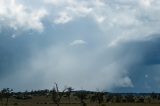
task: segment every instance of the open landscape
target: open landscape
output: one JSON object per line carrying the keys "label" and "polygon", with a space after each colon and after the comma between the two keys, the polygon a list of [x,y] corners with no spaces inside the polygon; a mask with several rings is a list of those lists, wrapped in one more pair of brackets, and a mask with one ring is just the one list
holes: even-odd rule
{"label": "open landscape", "polygon": [[0,0],[0,106],[160,106],[160,0]]}
{"label": "open landscape", "polygon": [[62,92],[59,91],[58,86],[57,84],[54,89],[53,87],[53,90],[47,90],[49,89],[43,90],[32,91],[28,92],[29,91],[21,92],[12,92],[14,91],[8,88],[4,89],[0,92],[0,98],[1,106],[144,106],[142,105],[149,106],[159,106],[160,104],[160,94],[158,93],[118,93],[100,92],[86,91],[82,90],[78,91],[74,91],[71,87],[67,88]]}

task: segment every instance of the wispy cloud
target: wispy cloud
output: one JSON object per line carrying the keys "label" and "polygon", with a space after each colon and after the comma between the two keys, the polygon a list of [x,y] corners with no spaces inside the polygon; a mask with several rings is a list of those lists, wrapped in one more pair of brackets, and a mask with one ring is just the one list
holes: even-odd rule
{"label": "wispy cloud", "polygon": [[69,14],[65,12],[61,12],[58,16],[54,21],[55,24],[63,24],[67,23],[73,19],[71,18],[73,17],[69,16]]}
{"label": "wispy cloud", "polygon": [[86,44],[87,43],[83,40],[76,40],[70,43],[71,46],[80,45]]}

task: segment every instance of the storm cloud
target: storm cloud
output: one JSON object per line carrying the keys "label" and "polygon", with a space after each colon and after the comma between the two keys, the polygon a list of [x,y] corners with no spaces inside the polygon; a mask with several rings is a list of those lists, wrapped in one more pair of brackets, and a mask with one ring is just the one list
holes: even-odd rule
{"label": "storm cloud", "polygon": [[0,0],[0,87],[10,87],[16,90],[26,90],[51,88],[55,81],[63,87],[66,86],[71,86],[76,89],[96,90],[97,89],[109,91],[124,92],[146,92],[159,91],[160,85],[159,70],[160,54],[159,56],[160,46],[160,34],[159,30],[160,20],[160,2],[156,0],[87,0],[89,1],[81,0],[82,1],[76,0],[28,0],[29,1],[21,0]]}

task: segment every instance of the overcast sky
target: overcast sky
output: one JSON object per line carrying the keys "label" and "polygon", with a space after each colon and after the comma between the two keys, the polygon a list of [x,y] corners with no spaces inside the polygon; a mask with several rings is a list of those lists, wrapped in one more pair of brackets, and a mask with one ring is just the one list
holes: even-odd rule
{"label": "overcast sky", "polygon": [[98,89],[107,91],[118,92],[160,92],[160,14],[160,0],[0,0],[0,88],[9,87],[15,90],[26,90],[51,88],[56,81],[62,88],[65,86],[71,86],[76,89],[94,90]]}

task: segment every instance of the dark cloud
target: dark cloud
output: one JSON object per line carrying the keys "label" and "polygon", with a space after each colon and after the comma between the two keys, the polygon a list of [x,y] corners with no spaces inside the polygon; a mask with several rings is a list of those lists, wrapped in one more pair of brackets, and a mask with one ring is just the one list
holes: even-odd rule
{"label": "dark cloud", "polygon": [[[0,6],[1,11],[0,12],[0,59],[0,87],[7,86],[17,89],[34,89],[46,88],[52,86],[53,82],[58,81],[63,85],[68,84],[76,88],[90,89],[95,90],[95,88],[118,91],[159,91],[158,83],[160,83],[159,74],[160,76],[159,69],[160,57],[159,52],[160,42],[159,34],[153,34],[155,33],[159,33],[159,23],[158,6],[160,2],[154,0],[146,2],[143,0],[131,0],[129,1],[125,0],[91,1],[91,0],[79,2],[78,0],[68,1],[63,2],[63,0],[55,1],[35,0],[36,1],[12,0],[2,0]],[[73,44],[77,43],[76,46]]]}
{"label": "dark cloud", "polygon": [[[155,35],[151,35],[148,40],[140,41],[135,41],[124,43],[125,44],[119,46],[123,47],[120,49],[124,52],[121,54],[123,54],[122,58],[127,58],[121,63],[125,62],[126,65],[124,67],[128,70],[129,74],[130,77],[134,85],[134,87],[132,88],[116,88],[115,91],[126,92],[151,92],[156,91],[154,92],[159,92],[159,82],[154,80],[160,75],[159,74],[160,55],[159,53],[160,51],[160,39],[159,34]],[[132,58],[133,57],[135,58]]]}
{"label": "dark cloud", "polygon": [[[69,52],[65,50],[63,54],[61,51],[53,51],[53,49],[46,50],[49,46],[56,45],[58,41],[62,41],[63,44],[71,39],[76,39],[76,36],[65,39],[61,36],[65,36],[67,34],[67,30],[64,35],[64,33],[59,33],[66,30],[59,28],[57,32],[49,28],[45,32],[41,33],[36,32],[32,31],[22,32],[18,34],[23,34],[23,36],[17,36],[16,38],[12,38],[11,35],[14,34],[14,31],[8,29],[1,31],[0,47],[1,51],[0,52],[0,57],[1,65],[0,63],[1,75],[1,80],[2,80],[9,76],[10,79],[13,74],[13,82],[17,82],[15,78],[19,78],[17,79],[20,80],[20,83],[25,83],[24,82],[28,83],[28,86],[18,85],[27,89],[35,88],[33,82],[37,84],[37,87],[41,87],[41,83],[39,81],[43,82],[43,87],[48,86],[45,80],[54,80],[51,78],[44,78],[47,77],[52,77],[50,76],[44,76],[43,70],[50,71],[54,69],[54,66],[49,66],[47,69],[47,64],[51,63],[48,61],[55,62],[51,59],[56,59],[54,55],[58,52],[61,54],[56,54],[59,62],[60,56],[66,58],[64,55],[68,54],[82,58],[77,61],[85,60],[87,62],[91,62],[91,64],[86,64],[88,68],[84,68],[86,67],[83,62],[78,62],[78,66],[73,68],[73,70],[79,68],[84,65],[83,68],[78,71],[83,71],[81,70],[87,71],[81,73],[78,75],[82,74],[84,79],[87,74],[93,76],[88,79],[93,81],[91,83],[98,81],[102,81],[102,86],[108,90],[108,86],[113,86],[111,91],[122,92],[145,92],[158,91],[159,87],[158,84],[160,80],[158,77],[159,73],[158,74],[160,59],[160,54],[159,56],[160,46],[160,41],[159,34],[155,35],[151,35],[145,40],[127,41],[123,43],[119,43],[119,45],[103,49],[99,51],[98,56],[96,52],[92,55],[88,57],[88,53],[95,52],[94,48],[101,47],[95,44],[96,40],[91,40],[87,46],[80,49],[76,48],[69,48]],[[106,77],[110,77],[106,74],[113,74],[113,77],[115,73],[119,74],[120,79],[123,78],[127,79],[129,77],[134,85],[127,87],[123,85],[124,81],[118,83],[122,83],[122,85],[112,85],[114,78],[110,78],[99,79],[100,76],[106,75]],[[33,62],[33,61],[43,63],[43,67],[36,72],[29,64]],[[61,80],[66,79],[63,75],[65,73],[57,72],[58,70],[63,72],[68,69],[59,69],[54,73],[53,71],[53,76],[58,74],[61,78]],[[29,81],[28,77],[22,79],[21,77],[25,76],[26,72],[33,72],[33,77],[31,77]],[[76,30],[72,30],[72,24],[70,24],[70,31],[74,35],[77,33]],[[34,76],[38,78],[31,83],[28,82],[34,79]],[[40,54],[41,58],[33,59],[35,57]],[[73,72],[69,70],[69,74],[74,76]],[[0,83],[6,86],[5,81]],[[11,87],[17,89],[15,86],[11,84]],[[83,33],[83,35],[88,34],[92,34],[90,33]],[[82,53],[78,53],[82,51],[86,51]],[[104,68],[106,67],[111,67],[108,69]],[[91,87],[95,87],[94,83]],[[90,26],[90,28],[97,29],[95,28]],[[93,77],[98,78],[93,80]],[[55,46],[53,46],[53,48],[58,48]],[[106,72],[101,71],[105,69]],[[116,77],[114,81],[118,80]],[[111,63],[114,66],[110,66]],[[47,63],[45,65],[44,61]],[[79,80],[77,76],[77,81]],[[49,52],[49,54],[45,54]],[[97,77],[95,77],[96,73]],[[69,47],[69,41],[68,44]]]}

